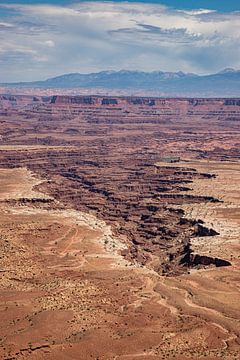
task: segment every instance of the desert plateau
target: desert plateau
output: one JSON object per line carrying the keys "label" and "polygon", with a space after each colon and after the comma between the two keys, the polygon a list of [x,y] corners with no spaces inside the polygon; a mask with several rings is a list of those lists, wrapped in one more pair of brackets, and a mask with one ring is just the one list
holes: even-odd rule
{"label": "desert plateau", "polygon": [[185,360],[240,360],[240,165],[240,98],[168,98],[124,96],[16,95],[5,94],[0,96],[0,331],[0,358],[4,360],[65,360],[69,359],[88,360],[160,360],[164,359]]}

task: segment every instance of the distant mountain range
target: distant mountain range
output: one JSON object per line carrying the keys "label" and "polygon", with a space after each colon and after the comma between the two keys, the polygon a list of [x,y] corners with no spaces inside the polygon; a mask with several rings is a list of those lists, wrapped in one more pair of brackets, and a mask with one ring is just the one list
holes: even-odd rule
{"label": "distant mountain range", "polygon": [[130,93],[137,91],[155,92],[161,95],[168,96],[232,96],[236,97],[240,96],[240,70],[236,70],[229,68],[215,74],[205,75],[197,75],[192,73],[155,71],[151,72],[131,71],[126,70],[116,71],[104,71],[96,73],[85,74],[75,73],[67,74],[48,79],[44,81],[25,82],[15,83],[1,84],[1,86],[7,87],[53,89],[74,89],[79,88],[92,89],[121,90],[125,90]]}

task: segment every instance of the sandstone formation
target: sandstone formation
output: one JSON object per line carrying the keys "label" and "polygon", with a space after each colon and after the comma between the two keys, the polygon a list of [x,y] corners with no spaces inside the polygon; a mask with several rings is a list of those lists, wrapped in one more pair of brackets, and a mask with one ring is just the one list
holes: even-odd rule
{"label": "sandstone formation", "polygon": [[[222,197],[222,187],[234,180],[232,187],[236,192],[231,209],[227,216],[237,223],[237,206],[234,199],[238,199],[237,187],[240,141],[240,99],[165,99],[144,97],[70,96],[51,96],[1,95],[0,100],[0,188],[1,225],[0,247],[2,259],[1,306],[8,328],[0,328],[2,345],[1,356],[5,359],[61,359],[68,358],[79,359],[195,359],[202,356],[208,359],[238,359],[240,327],[237,321],[239,292],[234,285],[239,277],[239,249],[235,237],[226,247],[222,235],[222,229],[216,220],[225,209],[229,196]],[[211,184],[213,192],[205,191],[204,184]],[[219,210],[211,222],[211,209]],[[230,301],[223,296],[227,291],[231,292]],[[218,168],[223,171],[222,177],[218,173]],[[59,322],[64,330],[56,327]],[[211,244],[211,251],[206,251]]]}

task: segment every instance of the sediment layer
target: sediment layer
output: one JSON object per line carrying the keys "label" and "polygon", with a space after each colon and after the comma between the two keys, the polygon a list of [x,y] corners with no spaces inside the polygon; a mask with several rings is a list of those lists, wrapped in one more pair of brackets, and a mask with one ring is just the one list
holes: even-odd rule
{"label": "sediment layer", "polygon": [[8,328],[1,328],[4,349],[0,350],[3,358],[64,358],[81,353],[84,359],[162,358],[193,359],[204,356],[210,359],[237,359],[239,340],[238,308],[236,304],[240,294],[236,285],[239,278],[239,250],[234,232],[231,244],[226,241],[224,230],[216,221],[223,212],[234,223],[237,231],[237,205],[232,206],[229,212],[225,208],[230,195],[222,197],[223,185],[232,181],[232,190],[238,194],[239,138],[239,124],[240,108],[238,99],[170,99],[103,97],[46,97],[4,96],[0,100],[0,170],[1,179],[0,206],[2,210],[1,243],[3,280],[1,284],[1,305]]}

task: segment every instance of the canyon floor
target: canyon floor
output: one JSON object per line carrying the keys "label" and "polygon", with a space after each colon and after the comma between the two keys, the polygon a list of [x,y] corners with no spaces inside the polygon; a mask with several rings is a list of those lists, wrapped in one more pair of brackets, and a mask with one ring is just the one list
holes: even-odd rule
{"label": "canyon floor", "polygon": [[202,358],[236,360],[240,358],[240,167],[240,101],[236,99],[165,99],[56,96],[52,97],[10,96],[0,96],[0,332],[0,358],[5,360],[26,359],[95,359],[104,360],[159,359],[193,360]]}

